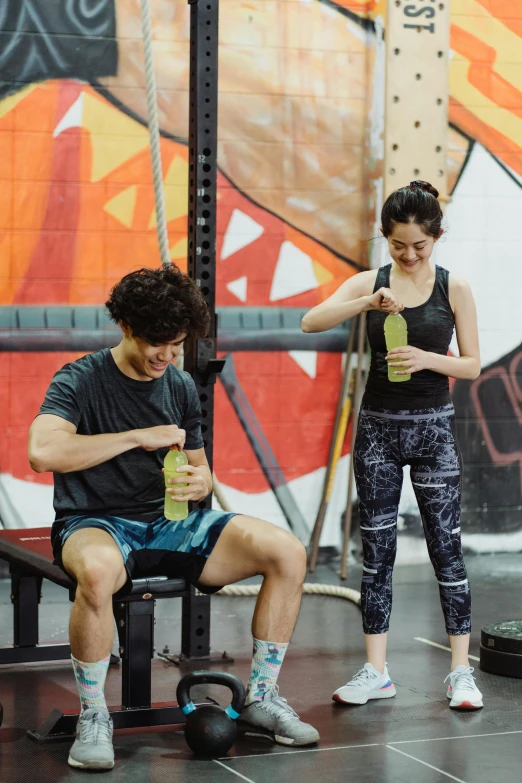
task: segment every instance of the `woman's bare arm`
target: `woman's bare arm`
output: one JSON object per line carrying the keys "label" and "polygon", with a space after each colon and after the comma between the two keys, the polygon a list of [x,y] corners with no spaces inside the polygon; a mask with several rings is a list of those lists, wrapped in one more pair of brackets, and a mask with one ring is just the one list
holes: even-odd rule
{"label": "woman's bare arm", "polygon": [[347,280],[326,300],[309,311],[302,320],[302,330],[306,333],[322,332],[333,328],[348,320],[364,311],[375,310],[390,313],[400,312],[403,308],[394,294],[387,288],[381,288],[373,294],[377,273],[376,269],[354,275]]}

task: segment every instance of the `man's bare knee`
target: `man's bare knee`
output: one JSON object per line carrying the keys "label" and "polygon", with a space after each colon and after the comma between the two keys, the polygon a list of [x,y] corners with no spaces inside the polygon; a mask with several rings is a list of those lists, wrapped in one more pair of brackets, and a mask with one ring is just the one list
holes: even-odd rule
{"label": "man's bare knee", "polygon": [[103,531],[84,530],[75,534],[65,543],[62,554],[64,565],[67,571],[77,583],[76,600],[84,601],[97,611],[112,600],[112,595],[116,592],[125,584],[127,577],[121,552],[111,537]]}
{"label": "man's bare knee", "polygon": [[266,566],[268,572],[300,585],[304,582],[306,575],[306,566],[307,560],[305,547],[298,538],[292,534],[282,530],[278,530],[271,547],[267,554]]}
{"label": "man's bare knee", "polygon": [[112,595],[126,583],[126,573],[121,558],[119,562],[114,554],[100,553],[91,553],[91,558],[86,552],[86,558],[77,572],[77,589],[76,596],[77,600],[83,600],[96,610],[100,609],[112,600]]}

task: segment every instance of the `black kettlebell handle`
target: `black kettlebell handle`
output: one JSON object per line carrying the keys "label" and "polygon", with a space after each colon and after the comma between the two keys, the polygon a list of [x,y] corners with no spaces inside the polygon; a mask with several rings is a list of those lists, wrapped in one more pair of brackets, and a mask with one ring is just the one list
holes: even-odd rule
{"label": "black kettlebell handle", "polygon": [[183,677],[178,684],[177,689],[177,701],[184,714],[188,715],[196,710],[194,703],[190,700],[190,689],[197,684],[214,684],[223,685],[230,689],[232,693],[232,701],[229,707],[224,711],[231,719],[236,720],[244,706],[245,698],[245,689],[243,683],[235,676],[229,673],[224,672],[202,671],[197,671],[188,674]]}

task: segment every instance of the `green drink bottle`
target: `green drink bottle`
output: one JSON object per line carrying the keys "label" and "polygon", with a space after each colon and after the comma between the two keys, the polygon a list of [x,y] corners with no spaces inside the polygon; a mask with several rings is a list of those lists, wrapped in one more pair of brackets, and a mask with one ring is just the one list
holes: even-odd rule
{"label": "green drink bottle", "polygon": [[[168,484],[168,480],[180,476],[176,469],[188,465],[188,459],[184,452],[179,450],[177,446],[171,446],[170,450],[165,457],[164,462],[164,472],[165,488],[184,487],[188,484]],[[174,499],[171,494],[165,491],[164,510],[164,515],[168,520],[175,521],[180,521],[185,519],[188,515],[188,502],[185,501],[181,502]]]}
{"label": "green drink bottle", "polygon": [[[400,314],[392,314],[390,313],[385,320],[384,325],[384,329],[386,345],[388,351],[397,348],[408,345],[407,322]],[[411,380],[411,374],[403,375],[397,375],[393,368],[393,363],[388,363],[388,379],[392,382],[399,382]],[[397,369],[403,370],[403,367]]]}

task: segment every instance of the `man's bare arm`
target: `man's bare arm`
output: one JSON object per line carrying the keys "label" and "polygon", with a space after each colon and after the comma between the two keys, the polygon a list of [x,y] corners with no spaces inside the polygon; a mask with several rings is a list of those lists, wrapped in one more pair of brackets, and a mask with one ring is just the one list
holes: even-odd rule
{"label": "man's bare arm", "polygon": [[30,465],[37,473],[46,472],[66,473],[84,470],[103,463],[133,448],[143,448],[150,451],[176,444],[183,448],[186,433],[175,425],[166,425],[117,433],[111,433],[95,435],[77,435],[76,426],[61,417],[50,414],[42,414],[35,419],[29,431],[29,445],[28,452]]}

